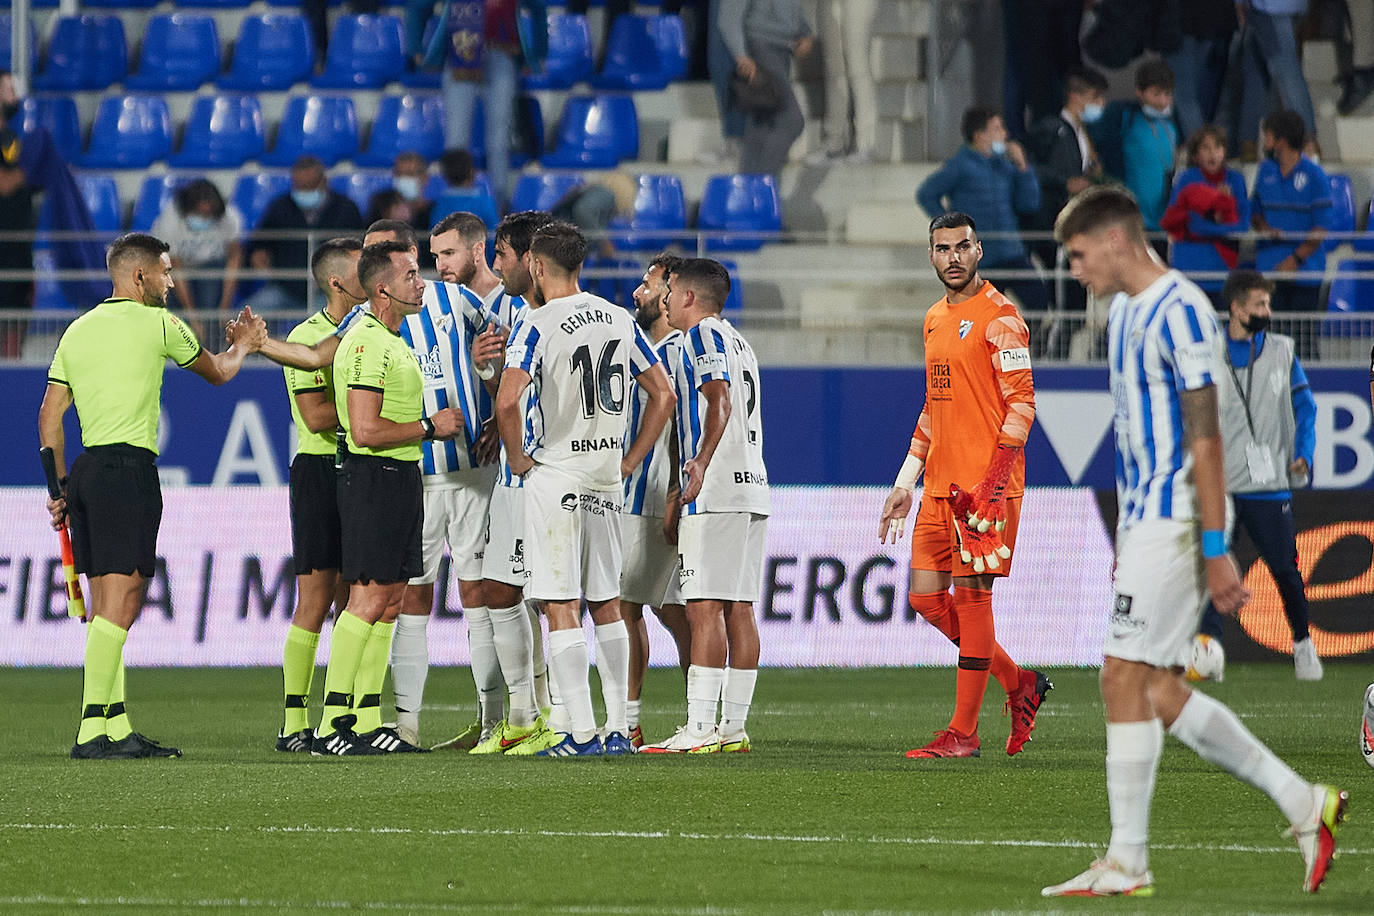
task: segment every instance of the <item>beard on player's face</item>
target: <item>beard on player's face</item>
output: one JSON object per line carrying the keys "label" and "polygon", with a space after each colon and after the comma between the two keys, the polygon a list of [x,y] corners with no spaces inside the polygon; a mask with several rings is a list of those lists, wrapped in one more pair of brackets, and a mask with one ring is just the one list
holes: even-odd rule
{"label": "beard on player's face", "polygon": [[645,301],[636,301],[635,318],[640,327],[647,332],[651,330],[653,326],[663,314],[664,309],[663,294],[654,295],[651,299],[646,297]]}
{"label": "beard on player's face", "polygon": [[[960,263],[960,265],[948,265],[937,273],[948,291],[954,293],[960,293],[971,283],[976,274],[976,269],[971,270]],[[958,273],[951,277],[950,271],[957,268]]]}

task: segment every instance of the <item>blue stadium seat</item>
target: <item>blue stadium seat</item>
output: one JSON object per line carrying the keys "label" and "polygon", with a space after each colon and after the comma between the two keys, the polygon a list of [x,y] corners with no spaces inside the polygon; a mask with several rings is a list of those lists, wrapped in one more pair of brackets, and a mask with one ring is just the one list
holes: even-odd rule
{"label": "blue stadium seat", "polygon": [[529,210],[548,210],[572,189],[584,183],[582,175],[567,173],[545,173],[519,175],[511,200],[510,208],[513,213]]}
{"label": "blue stadium seat", "polygon": [[1170,266],[1189,276],[1202,290],[1209,292],[1219,292],[1224,284],[1224,279],[1204,279],[1193,275],[1198,272],[1229,272],[1230,269],[1211,242],[1175,241],[1170,244]]}
{"label": "blue stadium seat", "polygon": [[372,126],[367,148],[355,158],[355,164],[362,166],[391,166],[398,154],[408,151],[418,152],[431,162],[444,152],[444,109],[442,100],[439,96],[406,94],[402,96],[385,96],[381,98]]}
{"label": "blue stadium seat", "polygon": [[722,314],[724,318],[736,320],[743,314],[742,286],[739,275],[737,262],[723,259],[719,262],[727,269],[731,283],[730,291],[723,306]]}
{"label": "blue stadium seat", "polygon": [[706,239],[706,250],[752,251],[759,248],[781,229],[781,206],[776,184],[772,174],[713,175],[706,181],[696,227],[702,231],[725,232],[730,234]]}
{"label": "blue stadium seat", "polygon": [[404,42],[401,20],[395,16],[361,14],[340,16],[335,22],[327,47],[324,71],[311,80],[316,88],[379,88],[400,77],[405,67]]}
{"label": "blue stadium seat", "polygon": [[[1356,212],[1353,188],[1351,180],[1347,175],[1337,174],[1328,174],[1332,199],[1332,233],[1352,233],[1356,228]],[[1348,239],[1337,237],[1328,239],[1324,245],[1328,253]]]}
{"label": "blue stadium seat", "polygon": [[238,178],[232,192],[230,202],[239,212],[242,217],[245,230],[254,228],[270,200],[290,191],[290,175],[286,172],[271,172],[251,175],[243,175]]}
{"label": "blue stadium seat", "polygon": [[329,179],[330,187],[350,198],[357,206],[360,212],[366,217],[370,200],[375,193],[392,187],[393,179],[390,170],[357,170],[333,176]]}
{"label": "blue stadium seat", "polygon": [[52,96],[36,97],[31,96],[23,99],[19,116],[21,133],[44,127],[51,135],[56,149],[69,162],[76,160],[80,155],[82,143],[80,122],[75,100],[69,96],[56,97]]}
{"label": "blue stadium seat", "polygon": [[103,15],[60,18],[50,41],[44,70],[34,78],[34,89],[46,91],[71,91],[104,89],[123,79],[127,71],[127,47],[123,25],[119,17]]}
{"label": "blue stadium seat", "polygon": [[682,19],[680,15],[675,14],[649,15],[649,26],[659,57],[660,67],[669,81],[681,80],[687,75],[689,67],[689,51]]}
{"label": "blue stadium seat", "polygon": [[171,148],[170,116],[165,99],[158,95],[129,95],[105,98],[101,101],[91,128],[90,145],[79,161],[86,168],[145,168],[152,163],[166,158]]}
{"label": "blue stadium seat", "polygon": [[650,17],[627,14],[616,17],[612,27],[601,72],[590,80],[597,89],[656,90],[665,88],[669,80],[664,61],[660,60],[660,51],[650,25]]}
{"label": "blue stadium seat", "polygon": [[594,68],[591,32],[584,14],[550,14],[548,21],[548,52],[544,72],[524,77],[523,84],[527,89],[566,89],[591,78]]}
{"label": "blue stadium seat", "polygon": [[237,9],[250,7],[252,0],[180,0],[179,6],[190,8]]}
{"label": "blue stadium seat", "polygon": [[[89,211],[96,230],[112,238],[120,232],[123,222],[122,205],[119,198],[117,185],[113,176],[93,173],[80,173],[75,176],[78,187]],[[41,209],[37,227],[40,232],[52,229],[49,210],[45,207]]]}
{"label": "blue stadium seat", "polygon": [[149,232],[159,215],[169,206],[176,191],[201,176],[183,173],[147,176],[142,183],[134,205],[129,230],[136,232]]}
{"label": "blue stadium seat", "polygon": [[272,150],[261,157],[262,164],[288,166],[302,155],[315,155],[329,167],[343,159],[351,159],[358,150],[358,132],[356,115],[352,99],[347,96],[291,96],[287,101]]}
{"label": "blue stadium seat", "polygon": [[[525,95],[518,98],[516,115],[512,122],[510,144],[510,165],[517,170],[543,153],[544,131],[541,106],[534,96]],[[484,102],[480,95],[475,104],[470,135],[472,139],[470,152],[477,168],[486,168],[486,131]],[[521,134],[523,124],[528,126],[529,134]]]}
{"label": "blue stadium seat", "polygon": [[1367,279],[1340,275],[1356,272],[1374,273],[1374,262],[1347,259],[1341,261],[1337,267],[1337,277],[1331,281],[1328,298],[1328,311],[1340,313],[1360,313],[1374,312],[1374,275]]}
{"label": "blue stadium seat", "polygon": [[82,6],[112,8],[150,8],[156,6],[161,0],[82,0]]}
{"label": "blue stadium seat", "polygon": [[658,251],[674,243],[681,243],[686,240],[682,236],[652,234],[657,231],[681,232],[687,226],[685,198],[680,177],[675,175],[649,174],[638,176],[639,189],[634,204],[634,212],[632,218],[613,220],[610,228],[614,233],[613,239],[617,247],[637,251]]}
{"label": "blue stadium seat", "polygon": [[178,167],[209,168],[235,168],[260,157],[265,147],[263,117],[257,96],[236,94],[220,94],[212,96],[199,96],[193,102],[184,129],[180,149],[169,158],[169,164]]}
{"label": "blue stadium seat", "polygon": [[[0,15],[0,69],[12,70],[12,44],[13,24],[11,14],[3,11]],[[29,32],[29,46],[31,55],[35,54],[38,48],[37,31],[32,19],[30,19]]]}
{"label": "blue stadium seat", "polygon": [[1358,251],[1365,252],[1374,251],[1374,200],[1371,201],[1366,220],[1366,227],[1363,233],[1352,241],[1353,248]]}
{"label": "blue stadium seat", "polygon": [[556,149],[542,158],[544,166],[550,168],[613,168],[623,160],[635,158],[638,154],[639,136],[637,117],[632,96],[625,94],[568,97],[565,102],[559,129]]}
{"label": "blue stadium seat", "polygon": [[229,70],[216,81],[220,88],[249,91],[286,89],[308,78],[313,68],[315,52],[307,21],[299,14],[272,14],[246,16],[241,23]]}
{"label": "blue stadium seat", "polygon": [[212,16],[176,13],[153,17],[148,23],[140,54],[138,71],[125,79],[125,85],[134,89],[167,91],[180,90],[193,90],[215,78],[220,69],[219,42],[215,21]]}

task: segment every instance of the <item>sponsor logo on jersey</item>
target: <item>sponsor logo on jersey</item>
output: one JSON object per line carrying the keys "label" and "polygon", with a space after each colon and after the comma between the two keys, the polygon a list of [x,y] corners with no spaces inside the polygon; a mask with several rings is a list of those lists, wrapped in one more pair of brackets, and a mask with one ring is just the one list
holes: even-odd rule
{"label": "sponsor logo on jersey", "polygon": [[563,510],[571,512],[574,511],[578,503],[577,495],[572,493],[565,493],[560,500],[560,505]]}
{"label": "sponsor logo on jersey", "polygon": [[967,337],[967,336],[972,329],[974,322],[970,319],[964,319],[960,321],[959,328],[959,337],[961,340]]}
{"label": "sponsor logo on jersey", "polygon": [[694,367],[698,374],[709,374],[713,372],[725,372],[727,368],[727,361],[725,355],[720,353],[709,353],[695,356],[693,360]]}
{"label": "sponsor logo on jersey", "polygon": [[512,571],[517,574],[521,574],[525,572],[524,562],[523,543],[523,539],[515,539],[514,548],[509,558]]}
{"label": "sponsor logo on jersey", "polygon": [[443,367],[441,362],[439,346],[436,344],[427,354],[417,355],[420,368],[425,381],[443,381]]}
{"label": "sponsor logo on jersey", "polygon": [[622,446],[621,440],[611,437],[603,437],[591,439],[571,439],[571,450],[575,453],[599,451],[605,449],[621,450]]}
{"label": "sponsor logo on jersey", "polygon": [[1133,600],[1132,596],[1117,594],[1114,599],[1113,614],[1116,617],[1124,617],[1130,615]]}
{"label": "sponsor logo on jersey", "polygon": [[935,359],[930,362],[927,369],[927,385],[930,395],[943,400],[949,398],[952,390],[952,374],[950,365],[947,361]]}
{"label": "sponsor logo on jersey", "polygon": [[747,471],[737,471],[733,473],[734,483],[739,484],[755,485],[767,487],[768,483],[766,474]]}
{"label": "sponsor logo on jersey", "polygon": [[1004,349],[999,351],[1001,370],[1007,372],[1031,368],[1030,354],[1028,348],[1018,348]]}
{"label": "sponsor logo on jersey", "polygon": [[594,494],[585,493],[580,496],[580,504],[583,511],[599,517],[604,515],[608,512],[618,513],[621,507],[620,503],[599,497]]}

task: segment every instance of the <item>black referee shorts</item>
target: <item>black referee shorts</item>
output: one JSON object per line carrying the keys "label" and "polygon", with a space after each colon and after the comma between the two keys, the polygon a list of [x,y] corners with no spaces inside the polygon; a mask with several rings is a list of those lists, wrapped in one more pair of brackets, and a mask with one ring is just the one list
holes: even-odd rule
{"label": "black referee shorts", "polygon": [[339,570],[342,558],[341,527],[337,495],[339,471],[335,467],[334,455],[323,456],[299,453],[292,462],[289,481],[294,570],[296,575],[305,575],[317,570]]}
{"label": "black referee shorts", "polygon": [[112,574],[153,576],[156,565],[156,545],[163,505],[154,453],[146,449],[125,444],[88,447],[73,463],[67,487],[68,513],[76,570],[89,576]]}
{"label": "black referee shorts", "polygon": [[385,584],[404,582],[423,573],[422,554],[423,501],[421,474],[417,463],[370,456],[349,455],[338,477],[338,507],[342,530],[342,576],[345,581]]}

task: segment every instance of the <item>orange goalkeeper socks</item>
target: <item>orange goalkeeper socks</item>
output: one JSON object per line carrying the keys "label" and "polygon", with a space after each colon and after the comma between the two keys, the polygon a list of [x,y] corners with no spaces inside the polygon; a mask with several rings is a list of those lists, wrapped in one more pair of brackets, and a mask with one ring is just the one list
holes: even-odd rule
{"label": "orange goalkeeper socks", "polygon": [[990,592],[955,586],[952,604],[960,632],[960,652],[957,671],[955,712],[949,727],[965,736],[975,734],[996,644]]}

